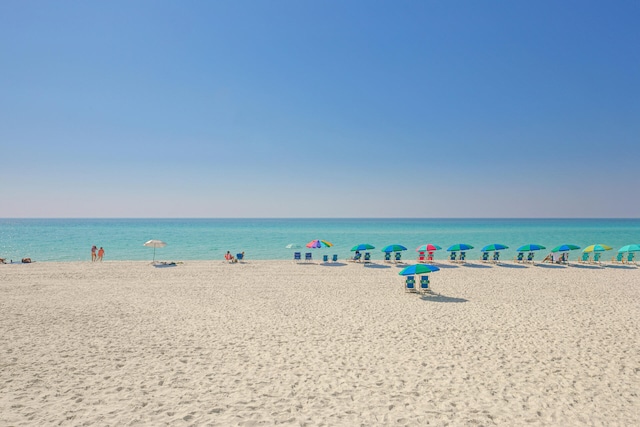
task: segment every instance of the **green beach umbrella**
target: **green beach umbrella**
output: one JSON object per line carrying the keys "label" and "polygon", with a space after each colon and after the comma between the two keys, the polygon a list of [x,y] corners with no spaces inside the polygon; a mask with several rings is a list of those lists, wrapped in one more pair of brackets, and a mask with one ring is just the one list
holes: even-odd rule
{"label": "green beach umbrella", "polygon": [[460,243],[462,244],[457,244],[453,245],[446,249],[450,252],[464,251],[468,250],[473,249],[473,246],[468,244]]}
{"label": "green beach umbrella", "polygon": [[358,245],[357,245],[352,248],[351,247],[351,251],[358,251],[374,249],[376,248],[372,245],[368,244],[360,244]]}
{"label": "green beach umbrella", "polygon": [[640,251],[640,245],[636,244],[631,244],[633,245],[627,245],[618,250],[618,252],[633,252]]}
{"label": "green beach umbrella", "polygon": [[552,249],[551,252],[565,252],[567,251],[580,249],[580,247],[575,245],[569,244],[563,244]]}
{"label": "green beach umbrella", "polygon": [[432,265],[426,264],[418,264],[416,265],[411,265],[405,268],[399,272],[399,275],[407,276],[408,275],[416,275],[434,272],[441,270],[437,267]]}
{"label": "green beach umbrella", "polygon": [[387,246],[382,249],[382,252],[397,252],[407,250],[407,248],[402,245],[397,244],[393,244]]}
{"label": "green beach umbrella", "polygon": [[529,252],[546,249],[546,247],[541,245],[533,244],[530,244],[519,247],[517,250],[519,252]]}
{"label": "green beach umbrella", "polygon": [[612,248],[612,247],[602,244],[595,244],[587,247],[582,251],[587,253],[592,252],[602,252],[613,249]]}
{"label": "green beach umbrella", "polygon": [[485,252],[498,251],[503,250],[508,248],[508,246],[501,244],[491,244],[486,246],[481,249],[481,252]]}

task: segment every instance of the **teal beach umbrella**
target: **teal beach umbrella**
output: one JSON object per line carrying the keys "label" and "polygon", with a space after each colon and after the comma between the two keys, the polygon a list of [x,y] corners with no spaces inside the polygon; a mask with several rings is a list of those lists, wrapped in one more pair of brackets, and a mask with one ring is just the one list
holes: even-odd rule
{"label": "teal beach umbrella", "polygon": [[546,249],[546,247],[541,245],[533,244],[530,244],[519,247],[517,250],[519,252],[529,252]]}
{"label": "teal beach umbrella", "polygon": [[563,244],[552,249],[551,252],[563,252],[580,249],[580,247],[576,245],[568,244]]}
{"label": "teal beach umbrella", "polygon": [[585,252],[602,252],[613,249],[610,246],[602,244],[595,244],[587,247],[582,251]]}
{"label": "teal beach umbrella", "polygon": [[407,248],[402,245],[397,244],[393,244],[387,246],[382,249],[382,252],[397,252],[407,250]]}
{"label": "teal beach umbrella", "polygon": [[406,267],[398,273],[401,275],[405,276],[409,275],[413,275],[426,274],[441,270],[437,267],[432,265],[426,264],[418,264],[416,265],[411,265]]}
{"label": "teal beach umbrella", "polygon": [[640,251],[640,245],[636,244],[631,244],[633,245],[627,245],[618,250],[618,252],[633,252]]}
{"label": "teal beach umbrella", "polygon": [[374,249],[376,248],[372,245],[368,244],[360,244],[351,248],[351,251],[360,251]]}
{"label": "teal beach umbrella", "polygon": [[475,248],[471,245],[462,243],[460,244],[458,244],[450,246],[447,250],[447,251],[451,252],[464,251],[469,250]]}
{"label": "teal beach umbrella", "polygon": [[491,244],[486,246],[481,249],[481,252],[499,251],[501,250],[508,249],[508,246],[501,244]]}

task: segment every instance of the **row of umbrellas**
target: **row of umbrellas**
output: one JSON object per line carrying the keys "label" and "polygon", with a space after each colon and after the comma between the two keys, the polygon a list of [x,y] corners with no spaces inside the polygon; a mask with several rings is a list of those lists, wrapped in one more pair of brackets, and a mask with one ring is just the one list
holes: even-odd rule
{"label": "row of umbrellas", "polygon": [[[530,252],[547,249],[545,246],[537,244],[529,244],[518,247],[517,252]],[[585,248],[582,252],[601,252],[613,249],[612,247],[602,244],[594,244]],[[483,252],[490,252],[504,250],[510,248],[502,244],[495,243],[485,246],[480,250]],[[333,244],[324,240],[313,240],[305,246],[309,248],[333,247]],[[571,244],[563,244],[552,249],[551,252],[564,252],[581,249],[579,246]],[[416,252],[432,252],[443,249],[440,246],[429,243],[416,248]],[[474,249],[472,245],[460,243],[451,246],[445,250],[452,252],[456,252]],[[405,246],[398,244],[394,244],[383,247],[382,252],[395,252],[407,250]],[[373,245],[363,243],[352,247],[350,251],[359,251],[375,249]],[[640,245],[634,244],[622,247],[618,252],[631,252],[640,251]],[[294,248],[298,246],[291,244],[286,248]]]}

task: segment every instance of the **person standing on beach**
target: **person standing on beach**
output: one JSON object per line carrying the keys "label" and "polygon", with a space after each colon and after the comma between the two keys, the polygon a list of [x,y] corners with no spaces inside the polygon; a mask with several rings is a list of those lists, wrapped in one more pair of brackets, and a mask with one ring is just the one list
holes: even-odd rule
{"label": "person standing on beach", "polygon": [[103,259],[104,254],[105,252],[103,248],[104,247],[100,247],[99,251],[98,252],[98,261],[102,261]]}
{"label": "person standing on beach", "polygon": [[96,255],[97,248],[94,244],[91,249],[91,258],[92,262],[96,261]]}

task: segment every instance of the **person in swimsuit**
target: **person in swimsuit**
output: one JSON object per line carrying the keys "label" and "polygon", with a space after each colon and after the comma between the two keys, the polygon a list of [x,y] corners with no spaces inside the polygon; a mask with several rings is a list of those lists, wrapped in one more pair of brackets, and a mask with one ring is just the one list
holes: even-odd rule
{"label": "person in swimsuit", "polygon": [[97,249],[97,248],[94,244],[91,249],[91,258],[92,262],[96,261],[97,255],[96,253]]}
{"label": "person in swimsuit", "polygon": [[100,247],[99,251],[98,252],[98,261],[102,261],[105,252],[103,248],[104,247]]}

